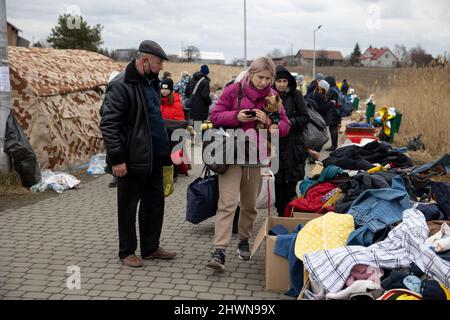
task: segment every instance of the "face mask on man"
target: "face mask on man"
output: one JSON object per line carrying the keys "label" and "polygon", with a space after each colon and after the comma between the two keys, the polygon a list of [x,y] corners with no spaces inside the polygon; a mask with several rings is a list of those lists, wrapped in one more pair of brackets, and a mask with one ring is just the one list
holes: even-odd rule
{"label": "face mask on man", "polygon": [[147,65],[148,69],[146,73],[144,69],[144,74],[148,81],[149,79],[149,81],[154,79],[159,76],[158,75],[158,74],[153,72],[151,68],[151,66],[148,60],[146,60]]}

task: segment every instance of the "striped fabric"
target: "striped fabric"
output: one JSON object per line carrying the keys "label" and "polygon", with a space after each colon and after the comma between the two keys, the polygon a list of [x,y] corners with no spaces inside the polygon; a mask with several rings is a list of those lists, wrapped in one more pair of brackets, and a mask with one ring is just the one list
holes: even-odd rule
{"label": "striped fabric", "polygon": [[352,246],[343,247],[330,250],[324,250],[302,256],[304,265],[313,280],[320,284],[326,292],[336,293],[343,289],[346,281],[355,265],[362,264],[380,268],[395,269],[407,267],[413,262],[426,274],[441,283],[450,289],[450,263],[440,258],[429,248],[424,243],[430,234],[423,214],[418,209],[408,209],[403,212],[403,222],[393,229],[385,240],[374,244],[370,247]]}

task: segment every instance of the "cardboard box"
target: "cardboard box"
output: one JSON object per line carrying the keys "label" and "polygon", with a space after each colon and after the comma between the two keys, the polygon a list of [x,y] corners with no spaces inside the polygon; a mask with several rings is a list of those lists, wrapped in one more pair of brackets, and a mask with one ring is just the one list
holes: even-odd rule
{"label": "cardboard box", "polygon": [[265,247],[264,251],[265,257],[265,286],[266,290],[281,292],[286,292],[290,287],[290,280],[288,260],[275,254],[274,251],[277,237],[275,236],[269,235],[269,230],[275,226],[280,224],[287,228],[291,233],[298,224],[305,224],[320,215],[312,214],[305,214],[305,216],[289,218],[279,217],[271,217],[266,218],[257,235],[252,249],[251,256],[254,257],[264,240],[265,242]]}
{"label": "cardboard box", "polygon": [[311,213],[301,212],[297,212],[293,211],[292,213],[292,217],[298,219],[300,219],[302,224],[305,224],[310,221],[314,219],[318,218],[324,215],[324,214]]}
{"label": "cardboard box", "polygon": [[312,178],[321,174],[324,169],[324,167],[322,163],[320,162],[316,162],[316,163],[312,170],[311,171],[309,176]]}

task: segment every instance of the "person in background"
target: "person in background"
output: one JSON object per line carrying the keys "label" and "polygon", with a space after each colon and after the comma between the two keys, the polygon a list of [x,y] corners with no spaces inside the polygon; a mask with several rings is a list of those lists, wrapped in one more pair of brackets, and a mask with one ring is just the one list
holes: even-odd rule
{"label": "person in background", "polygon": [[180,96],[178,93],[174,92],[174,85],[172,79],[167,78],[162,80],[160,85],[161,89],[161,98],[160,96],[161,111],[163,119],[174,120],[184,120],[184,115],[183,108]]}
{"label": "person in background", "polygon": [[339,98],[338,93],[340,91],[335,82],[335,78],[333,76],[329,76],[324,79],[329,83],[330,87],[326,95],[326,100],[331,105],[327,113],[327,117],[326,121],[329,128],[330,135],[332,144],[331,147],[326,149],[326,151],[333,151],[337,149],[338,139],[338,134],[339,126],[341,122],[341,118],[338,113],[336,107],[337,102]]}
{"label": "person in background", "polygon": [[[316,111],[320,114],[326,123],[327,123],[329,109],[334,108],[333,102],[327,100],[327,94],[330,86],[326,80],[320,80],[315,90],[307,96],[307,100],[312,100]],[[314,164],[318,157],[310,156],[309,159],[309,164]],[[313,151],[320,152],[322,148],[318,148]]]}
{"label": "person in background", "polygon": [[302,93],[296,89],[297,85],[295,78],[292,75],[285,67],[279,65],[276,69],[275,81],[274,88],[280,96],[291,128],[288,135],[280,139],[279,144],[280,166],[278,171],[275,175],[275,206],[280,217],[284,216],[285,209],[288,203],[297,197],[297,183],[304,179],[306,154],[303,141],[303,130],[309,122],[309,116],[307,112],[306,105]]}
{"label": "person in background", "polygon": [[[180,95],[173,90],[174,85],[172,79],[167,78],[162,80],[160,85],[161,89],[160,101],[161,107],[161,112],[163,119],[168,120],[184,121],[185,119],[183,108],[181,101]],[[178,155],[181,159],[183,156],[183,150],[174,150],[174,148],[177,143],[170,140],[170,149],[174,152],[178,152]],[[180,164],[178,165],[174,163],[174,182],[176,181],[177,177],[179,171],[182,166],[187,166],[184,164]],[[172,131],[168,130],[169,138]]]}
{"label": "person in background", "polygon": [[[224,174],[219,175],[219,198],[215,224],[214,250],[211,260],[207,263],[207,267],[220,271],[225,271],[225,252],[231,241],[233,220],[240,197],[240,211],[238,237],[239,241],[237,251],[240,259],[246,260],[250,259],[250,251],[249,240],[257,214],[256,203],[261,184],[261,168],[253,165],[230,164]],[[251,129],[256,130],[258,123],[270,131],[276,127],[269,116],[263,111],[266,97],[278,95],[271,87],[275,73],[275,66],[271,58],[263,57],[254,60],[244,78],[226,87],[220,99],[210,115],[210,119],[215,127],[232,128],[239,128],[247,132],[252,133]],[[283,107],[281,106],[280,119],[277,127],[281,138],[289,133],[290,126]],[[241,108],[239,111],[238,98],[241,84],[242,92]],[[262,150],[262,144],[258,144],[259,153],[265,155],[267,150]],[[254,114],[246,114],[251,110]]]}
{"label": "person in background", "polygon": [[341,89],[341,92],[347,96],[349,91],[349,87],[350,88],[348,83],[346,79],[344,79],[343,82]]}
{"label": "person in background", "polygon": [[168,60],[167,55],[158,43],[149,40],[140,43],[138,56],[126,66],[126,70],[116,77],[109,83],[102,106],[100,128],[106,149],[107,159],[107,171],[118,177],[117,193],[118,213],[119,257],[124,265],[135,268],[139,268],[143,266],[142,260],[136,256],[137,245],[136,226],[136,211],[139,203],[139,215],[140,251],[143,259],[173,259],[177,253],[167,251],[160,247],[160,239],[164,215],[163,165],[171,164],[170,158],[169,141],[160,109],[160,91],[158,74],[163,68],[163,60]]}
{"label": "person in background", "polygon": [[234,83],[237,77],[237,75],[232,75],[231,79],[225,83],[224,87],[226,87]]}
{"label": "person in background", "polygon": [[308,89],[308,88],[306,84],[304,79],[304,75],[299,75],[297,79],[297,90],[299,90],[302,94],[303,97],[306,97]]}
{"label": "person in background", "polygon": [[307,94],[305,95],[309,95],[312,91],[313,93],[317,86],[319,81],[324,79],[324,75],[321,73],[316,73],[315,78],[309,85],[307,90]]}
{"label": "person in background", "polygon": [[340,79],[338,79],[334,82],[336,82],[336,86],[340,91],[342,86],[342,81],[341,83]]}
{"label": "person in background", "polygon": [[219,86],[213,86],[211,89],[210,98],[211,96],[211,104],[209,108],[208,118],[216,104],[219,100],[222,93],[223,88]]}
{"label": "person in background", "polygon": [[193,93],[198,82],[202,81],[198,86],[198,88],[193,99],[193,106],[191,112],[191,119],[194,121],[199,121],[203,122],[208,119],[209,106],[211,105],[210,88],[209,69],[207,65],[202,65],[200,71],[195,73],[194,74],[192,79],[187,86],[185,92],[187,98],[189,98]]}
{"label": "person in background", "polygon": [[184,109],[186,98],[185,91],[188,84],[191,79],[191,77],[187,71],[183,71],[181,74],[179,82],[177,82],[174,86],[174,91],[178,93],[180,95],[182,104]]}
{"label": "person in background", "polygon": [[[327,120],[327,116],[331,105],[330,105],[326,99],[326,95],[330,87],[330,86],[327,81],[323,80],[318,81],[318,85],[314,91],[307,96],[307,99],[311,99],[315,102],[317,107],[316,110],[322,117],[326,122]],[[319,151],[321,150],[316,150]]]}
{"label": "person in background", "polygon": [[162,78],[162,80],[168,79],[172,79],[172,74],[168,71],[164,71]]}

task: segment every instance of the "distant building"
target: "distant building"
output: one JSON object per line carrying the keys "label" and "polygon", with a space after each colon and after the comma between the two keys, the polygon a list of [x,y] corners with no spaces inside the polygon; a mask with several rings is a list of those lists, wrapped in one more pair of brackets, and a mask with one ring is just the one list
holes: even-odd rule
{"label": "distant building", "polygon": [[199,63],[204,64],[214,64],[225,65],[225,57],[223,53],[219,52],[202,52],[204,51],[200,52],[200,59]]}
{"label": "distant building", "polygon": [[138,51],[137,49],[119,49],[115,50],[115,59],[118,61],[128,62],[136,58]]}
{"label": "distant building", "polygon": [[[340,51],[316,50],[315,55],[316,61],[316,65],[321,65],[338,66],[342,65],[343,61],[344,61],[344,57]],[[314,55],[314,51],[310,50],[300,49],[296,55],[295,60],[298,65],[307,66],[312,66],[313,62]]]}
{"label": "distant building", "polygon": [[[191,62],[193,62],[203,64],[214,64],[225,65],[226,63],[224,54],[221,52],[208,52],[203,51],[199,52],[199,58],[197,59],[195,54],[194,58],[196,60]],[[183,52],[179,51],[177,61],[186,62],[187,58],[187,54]],[[171,56],[173,55],[169,55],[169,57]]]}
{"label": "distant building", "polygon": [[396,67],[399,61],[397,57],[393,54],[389,48],[375,48],[369,47],[361,57],[360,60],[362,66],[367,67]]}
{"label": "distant building", "polygon": [[21,30],[9,22],[7,22],[7,26],[8,44],[9,46],[18,47],[29,47],[30,43],[31,42],[19,36],[19,32],[23,32]]}
{"label": "distant building", "polygon": [[169,61],[170,62],[178,62],[178,55],[174,54],[170,54],[168,55]]}
{"label": "distant building", "polygon": [[272,58],[272,59],[276,66],[277,65],[288,66],[297,65],[297,60],[296,62],[295,56],[286,56],[282,57]]}

